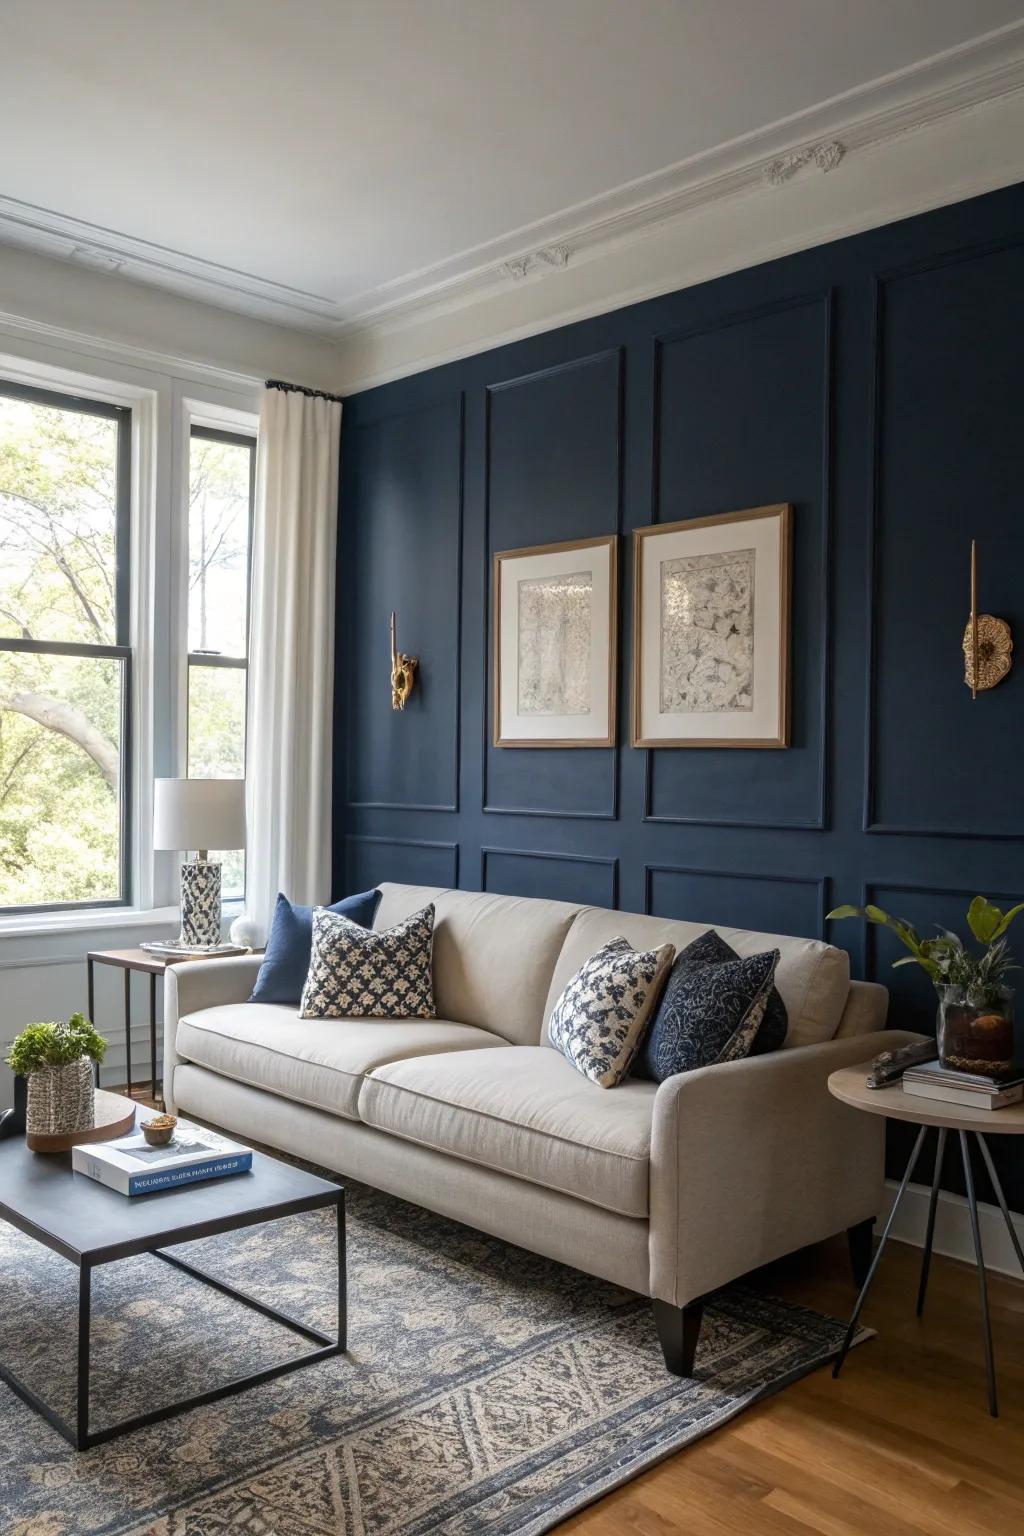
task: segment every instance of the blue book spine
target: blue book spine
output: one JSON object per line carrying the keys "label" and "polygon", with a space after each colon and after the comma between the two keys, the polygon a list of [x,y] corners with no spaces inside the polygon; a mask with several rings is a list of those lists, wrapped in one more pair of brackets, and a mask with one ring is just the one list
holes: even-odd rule
{"label": "blue book spine", "polygon": [[181,1186],[220,1176],[248,1171],[252,1164],[252,1152],[210,1159],[193,1165],[172,1169],[134,1174],[130,1176],[128,1190],[129,1196],[157,1191]]}

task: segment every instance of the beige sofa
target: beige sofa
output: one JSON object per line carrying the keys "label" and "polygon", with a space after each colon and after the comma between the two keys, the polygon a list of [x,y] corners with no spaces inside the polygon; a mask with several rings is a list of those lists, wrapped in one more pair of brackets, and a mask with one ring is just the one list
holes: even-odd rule
{"label": "beige sofa", "polygon": [[301,1020],[294,1008],[247,1003],[260,961],[249,956],[170,968],[165,995],[164,1079],[168,1107],[331,1168],[559,1261],[650,1296],[667,1365],[679,1374],[691,1373],[704,1294],[772,1259],[847,1228],[857,1231],[862,1250],[883,1193],[883,1120],[855,1112],[828,1096],[827,1075],[912,1037],[884,1030],[888,993],[878,985],[850,981],[847,954],[821,942],[719,928],[741,955],[779,947],[777,982],[791,1020],[786,1046],[773,1054],[697,1070],[657,1084],[634,1079],[607,1091],[587,1080],[546,1042],[546,1020],[566,981],[603,942],[621,932],[637,947],[669,942],[681,949],[709,925],[501,895],[384,884],[375,926],[388,927],[432,900],[436,907],[434,970],[438,1020]]}

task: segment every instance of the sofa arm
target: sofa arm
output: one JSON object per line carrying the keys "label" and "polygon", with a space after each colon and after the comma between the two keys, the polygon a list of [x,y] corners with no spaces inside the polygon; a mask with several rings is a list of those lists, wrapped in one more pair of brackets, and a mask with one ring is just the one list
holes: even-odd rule
{"label": "sofa arm", "polygon": [[654,1297],[680,1307],[763,1264],[874,1216],[882,1207],[885,1119],[855,1110],[830,1096],[826,1082],[831,1073],[923,1037],[900,1031],[885,1031],[822,1043],[712,1066],[667,1079],[656,1092],[653,1120],[650,1177],[650,1289]]}
{"label": "sofa arm", "polygon": [[163,1097],[167,1111],[173,1111],[174,1100],[173,1085],[174,1068],[179,1060],[175,1047],[178,1020],[184,1015],[214,1006],[247,1001],[251,995],[263,955],[241,955],[220,959],[188,960],[166,969],[164,986]]}

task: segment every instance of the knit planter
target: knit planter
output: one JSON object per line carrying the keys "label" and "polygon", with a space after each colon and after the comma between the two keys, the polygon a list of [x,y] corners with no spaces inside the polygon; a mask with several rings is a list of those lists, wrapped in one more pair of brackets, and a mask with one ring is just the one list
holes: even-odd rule
{"label": "knit planter", "polygon": [[90,1057],[84,1056],[77,1061],[67,1064],[43,1067],[31,1072],[28,1077],[28,1090],[26,1128],[29,1135],[64,1135],[91,1128],[94,1123],[94,1068]]}

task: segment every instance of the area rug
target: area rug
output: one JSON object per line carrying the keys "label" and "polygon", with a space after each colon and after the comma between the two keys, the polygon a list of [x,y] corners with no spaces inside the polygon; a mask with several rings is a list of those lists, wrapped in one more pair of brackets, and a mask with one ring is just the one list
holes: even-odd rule
{"label": "area rug", "polygon": [[[679,1380],[665,1373],[648,1304],[638,1297],[370,1190],[348,1185],[350,1352],[80,1454],[0,1383],[0,1531],[13,1536],[534,1536],[833,1356],[842,1340],[842,1323],[737,1286],[717,1293],[705,1314],[694,1380]],[[93,1428],[305,1350],[295,1335],[148,1255],[93,1272]],[[73,1267],[0,1222],[0,1350],[5,1361],[62,1412],[71,1416],[76,1305]],[[189,1257],[231,1283],[327,1330],[334,1328],[334,1215],[319,1212],[189,1245]]]}

